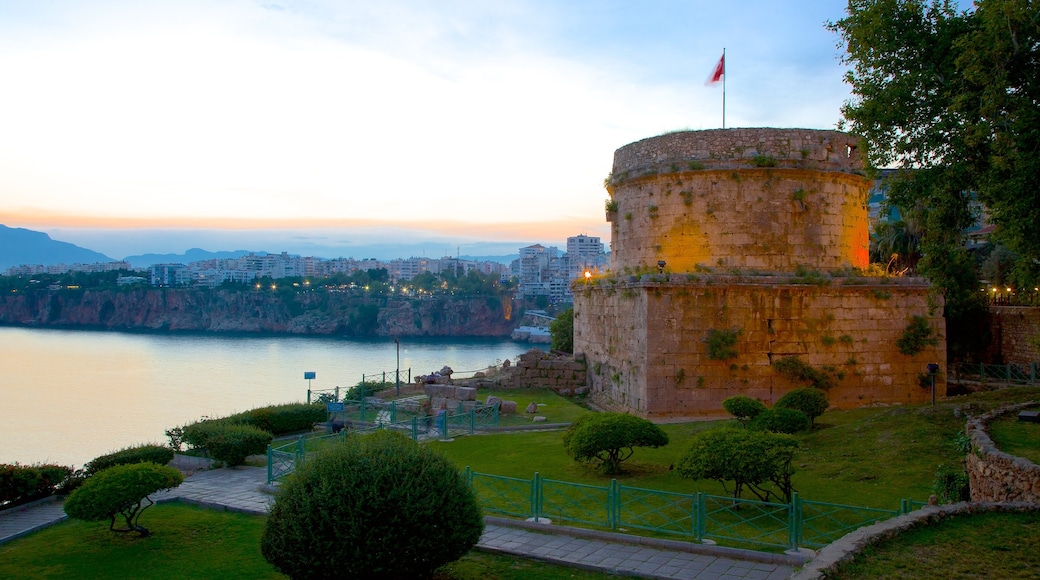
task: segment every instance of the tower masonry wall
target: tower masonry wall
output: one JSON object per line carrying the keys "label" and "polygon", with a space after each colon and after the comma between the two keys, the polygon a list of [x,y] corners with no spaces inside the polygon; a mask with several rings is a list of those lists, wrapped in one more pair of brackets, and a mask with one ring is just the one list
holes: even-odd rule
{"label": "tower masonry wall", "polygon": [[[791,355],[829,376],[835,385],[827,391],[832,407],[849,408],[872,404],[902,404],[928,401],[931,395],[930,384],[921,384],[929,363],[939,363],[935,396],[945,396],[945,322],[940,313],[929,308],[928,286],[919,280],[903,279],[896,281],[867,278],[838,279],[825,286],[798,284],[786,277],[745,277],[712,275],[686,276],[674,275],[645,275],[631,281],[598,280],[592,285],[575,284],[574,351],[586,356],[590,397],[598,406],[653,417],[725,416],[722,400],[741,393],[771,405],[786,392],[810,383],[784,377],[773,364]],[[925,317],[936,341],[911,356],[901,353],[897,344],[914,315]],[[712,333],[728,333],[736,338],[729,357],[713,359]]]}

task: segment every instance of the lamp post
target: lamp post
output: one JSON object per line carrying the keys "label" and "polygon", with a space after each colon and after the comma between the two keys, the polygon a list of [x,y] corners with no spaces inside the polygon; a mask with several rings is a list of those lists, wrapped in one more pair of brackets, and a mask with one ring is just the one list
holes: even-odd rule
{"label": "lamp post", "polygon": [[397,359],[396,382],[396,393],[399,397],[400,393],[400,346],[398,338],[395,337],[395,342],[397,354]]}

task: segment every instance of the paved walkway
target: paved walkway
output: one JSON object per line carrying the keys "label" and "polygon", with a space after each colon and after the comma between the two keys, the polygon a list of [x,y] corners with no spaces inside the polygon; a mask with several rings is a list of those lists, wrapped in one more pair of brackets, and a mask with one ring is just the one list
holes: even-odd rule
{"label": "paved walkway", "polygon": [[[476,549],[528,558],[610,574],[653,579],[748,580],[776,580],[788,578],[803,560],[797,557],[674,541],[488,517],[484,533]],[[266,468],[240,467],[201,471],[189,476],[178,488],[152,496],[158,502],[180,500],[204,506],[252,514],[265,514],[274,502],[274,497],[265,490]],[[0,512],[0,544],[66,519],[60,500],[52,499]]]}

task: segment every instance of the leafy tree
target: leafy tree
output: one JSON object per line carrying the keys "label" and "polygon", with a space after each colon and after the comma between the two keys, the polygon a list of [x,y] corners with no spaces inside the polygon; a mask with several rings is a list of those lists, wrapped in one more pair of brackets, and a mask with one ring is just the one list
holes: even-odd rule
{"label": "leafy tree", "polygon": [[974,332],[980,309],[977,279],[963,243],[965,229],[976,223],[982,202],[997,229],[994,235],[1018,256],[1014,274],[1019,284],[1033,286],[1040,277],[1040,171],[1040,31],[1037,8],[1031,0],[976,0],[974,11],[958,13],[952,0],[849,0],[846,17],[827,26],[841,37],[850,69],[845,76],[855,95],[843,108],[844,127],[864,137],[869,161],[876,167],[899,167],[889,184],[890,201],[923,223],[920,269],[945,296],[951,355],[978,347],[980,333]]}
{"label": "leafy tree", "polygon": [[574,312],[573,308],[568,308],[562,312],[551,322],[549,327],[551,338],[551,349],[569,353],[573,353],[573,344]]}
{"label": "leafy tree", "polygon": [[174,449],[165,446],[154,444],[143,444],[122,449],[118,451],[94,458],[84,466],[85,475],[90,476],[100,471],[116,465],[130,464],[148,462],[164,465],[174,459]]}
{"label": "leafy tree", "polygon": [[606,474],[615,474],[620,472],[620,463],[631,457],[635,447],[646,447],[657,448],[668,444],[669,440],[667,434],[658,426],[646,419],[621,413],[594,413],[584,415],[572,424],[563,435],[563,445],[567,454],[577,461],[597,461],[602,472]]}
{"label": "leafy tree", "polygon": [[737,395],[725,399],[722,403],[723,408],[730,414],[739,420],[741,424],[746,426],[748,422],[767,410],[766,405],[757,399],[742,395]]}
{"label": "leafy tree", "polygon": [[765,431],[776,433],[792,434],[809,429],[811,424],[809,418],[804,412],[795,409],[778,407],[759,414],[748,424],[748,430]]}
{"label": "leafy tree", "polygon": [[[789,502],[794,490],[790,480],[794,470],[792,464],[794,454],[798,447],[797,441],[790,436],[763,431],[754,431],[739,429],[714,429],[698,434],[680,458],[675,469],[683,479],[711,479],[719,482],[726,492],[730,493],[727,482],[733,481],[732,497],[739,498],[745,489],[750,490],[759,500],[768,501],[773,498]],[[768,487],[771,482],[776,489]]]}
{"label": "leafy tree", "polygon": [[476,544],[484,529],[483,517],[472,488],[451,461],[393,431],[378,431],[369,435],[348,437],[345,441],[327,445],[301,465],[284,484],[266,521],[260,549],[265,559],[292,578],[428,578],[437,567],[460,558]]}
{"label": "leafy tree", "polygon": [[829,402],[826,392],[820,389],[808,387],[795,389],[783,395],[774,405],[774,409],[779,408],[794,409],[803,413],[809,418],[811,428],[814,424],[814,420],[825,412],[830,407]]}
{"label": "leafy tree", "polygon": [[[65,512],[72,518],[93,521],[110,520],[110,530],[118,532],[137,532],[142,536],[149,536],[149,531],[138,523],[142,512],[155,503],[147,496],[153,493],[178,486],[183,480],[183,476],[177,469],[148,462],[118,465],[97,472],[70,494],[64,505]],[[116,515],[123,517],[125,528],[116,528]]]}

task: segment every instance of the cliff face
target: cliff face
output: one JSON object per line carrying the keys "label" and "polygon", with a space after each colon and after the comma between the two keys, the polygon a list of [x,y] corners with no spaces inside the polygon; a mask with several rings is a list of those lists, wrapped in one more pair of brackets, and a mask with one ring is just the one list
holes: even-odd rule
{"label": "cliff face", "polygon": [[509,336],[514,323],[506,318],[507,307],[496,297],[457,298],[448,297],[420,300],[357,297],[347,293],[315,292],[284,295],[262,292],[180,289],[134,289],[125,291],[41,291],[0,297],[0,324],[26,326],[82,327],[120,330],[151,330],[367,336]]}

